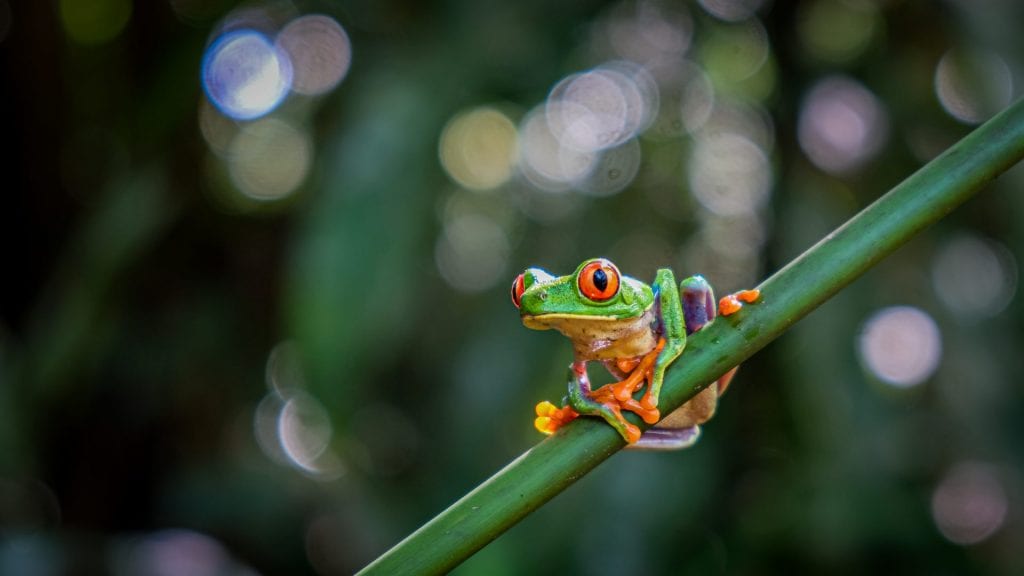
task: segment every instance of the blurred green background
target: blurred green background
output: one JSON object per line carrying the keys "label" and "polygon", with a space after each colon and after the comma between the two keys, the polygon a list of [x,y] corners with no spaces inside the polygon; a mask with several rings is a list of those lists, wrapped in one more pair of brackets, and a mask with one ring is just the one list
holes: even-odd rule
{"label": "blurred green background", "polygon": [[[6,274],[0,331],[0,574],[347,574],[361,567],[542,438],[531,426],[535,402],[561,398],[571,347],[561,335],[524,330],[507,296],[511,279],[528,265],[568,274],[584,257],[607,256],[629,274],[648,281],[657,267],[704,274],[721,293],[754,285],[1021,94],[1024,80],[1024,4],[1008,0],[870,0],[644,2],[284,2],[73,0],[0,2],[3,132],[9,148],[2,158]],[[457,574],[859,573],[1024,574],[1024,399],[1018,257],[1024,249],[1024,172],[1015,168],[979,197],[888,259],[744,365],[696,448],[673,454],[621,453],[455,570]]]}

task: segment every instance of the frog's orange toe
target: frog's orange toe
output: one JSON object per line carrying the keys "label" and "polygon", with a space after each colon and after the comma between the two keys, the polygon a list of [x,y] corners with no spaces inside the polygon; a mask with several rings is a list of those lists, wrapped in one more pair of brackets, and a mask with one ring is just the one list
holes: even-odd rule
{"label": "frog's orange toe", "polygon": [[540,432],[546,435],[551,435],[557,430],[557,426],[551,418],[547,417],[537,417],[534,422],[535,428]]}
{"label": "frog's orange toe", "polygon": [[739,311],[742,307],[742,305],[734,295],[729,295],[720,299],[718,307],[719,309],[719,313],[724,316],[729,316]]}
{"label": "frog's orange toe", "polygon": [[743,290],[733,294],[728,295],[720,299],[718,308],[721,315],[728,316],[737,312],[742,308],[744,302],[749,303],[753,303],[760,297],[760,290],[752,289],[754,290]]}
{"label": "frog's orange toe", "polygon": [[650,405],[650,401],[645,403],[642,399],[640,402],[634,401],[635,405],[629,409],[642,418],[645,423],[650,424],[655,424],[661,419],[660,410],[656,407]]}
{"label": "frog's orange toe", "polygon": [[735,294],[736,298],[744,302],[749,303],[753,303],[758,299],[760,295],[760,291],[757,289],[752,289],[750,290],[743,290]]}
{"label": "frog's orange toe", "polygon": [[542,401],[536,405],[535,410],[537,417],[534,422],[535,428],[543,434],[550,435],[557,431],[559,428],[575,419],[579,414],[569,406],[559,408],[547,401]]}
{"label": "frog's orange toe", "polygon": [[640,438],[642,433],[640,429],[636,426],[627,422],[625,425],[626,436],[626,440],[628,444],[635,444]]}
{"label": "frog's orange toe", "polygon": [[551,415],[557,412],[558,408],[549,401],[542,401],[536,405],[535,412],[538,417],[546,417]]}

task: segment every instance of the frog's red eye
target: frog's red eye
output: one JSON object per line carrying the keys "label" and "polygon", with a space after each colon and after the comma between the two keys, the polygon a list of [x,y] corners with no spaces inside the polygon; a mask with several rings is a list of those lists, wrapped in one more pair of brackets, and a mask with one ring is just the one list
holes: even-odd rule
{"label": "frog's red eye", "polygon": [[513,304],[518,308],[520,308],[522,296],[525,290],[524,275],[520,274],[514,279],[511,289],[511,296]]}
{"label": "frog's red eye", "polygon": [[620,282],[620,275],[616,267],[608,260],[600,259],[592,262],[583,267],[578,276],[578,285],[581,293],[588,299],[599,302],[609,300],[617,294]]}

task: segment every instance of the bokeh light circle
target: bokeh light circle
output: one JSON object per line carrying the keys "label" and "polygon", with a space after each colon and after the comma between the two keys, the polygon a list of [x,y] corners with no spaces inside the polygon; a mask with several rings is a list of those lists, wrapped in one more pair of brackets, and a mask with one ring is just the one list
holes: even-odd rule
{"label": "bokeh light circle", "polygon": [[766,154],[773,150],[775,145],[775,128],[770,114],[762,107],[754,103],[745,102],[730,98],[720,98],[715,102],[712,110],[702,126],[699,135],[704,136],[722,133],[730,133],[745,137],[762,149]]}
{"label": "bokeh light circle", "polygon": [[769,198],[771,182],[771,169],[764,151],[746,137],[730,133],[719,133],[697,139],[688,164],[689,181],[692,194],[705,208],[720,216],[733,216],[756,212]]}
{"label": "bokeh light circle", "polygon": [[579,183],[579,187],[582,192],[595,196],[609,196],[620,192],[630,185],[637,175],[641,162],[641,148],[637,139],[632,139],[617,147],[602,152],[587,178]]}
{"label": "bokeh light circle", "polygon": [[920,384],[932,375],[940,362],[942,350],[941,334],[938,327],[930,316],[917,308],[906,306],[895,306],[878,311],[867,320],[859,339],[859,353],[865,365],[875,376],[884,382],[899,388],[907,388]]}
{"label": "bokeh light circle", "polygon": [[965,320],[994,316],[1004,310],[1014,296],[1017,284],[1017,265],[1012,253],[1002,245],[973,236],[963,235],[949,240],[941,247],[932,264],[932,281],[936,294],[952,313]]}
{"label": "bokeh light circle", "polygon": [[232,181],[241,192],[252,199],[268,201],[284,198],[296,190],[304,181],[311,167],[313,156],[313,143],[308,134],[283,121],[269,117],[245,126],[235,137],[228,150],[229,173]]}
{"label": "bokeh light circle", "polygon": [[311,14],[294,19],[277,35],[276,44],[280,50],[288,55],[293,71],[293,81],[291,87],[296,93],[313,96],[324,94],[338,85],[348,72],[352,59],[351,45],[348,35],[334,19],[322,14]]}
{"label": "bokeh light circle", "polygon": [[496,221],[481,214],[467,214],[457,216],[445,223],[444,231],[435,247],[435,262],[438,270],[445,281],[454,288],[464,292],[478,292],[492,287],[505,279],[510,248],[507,234]]}
{"label": "bokeh light circle", "polygon": [[813,163],[823,170],[833,173],[845,173],[859,168],[880,151],[888,135],[888,118],[880,102],[867,88],[850,78],[834,76],[819,81],[810,91],[802,105],[798,122],[798,138],[801,147]]}
{"label": "bokeh light circle", "polygon": [[883,20],[879,9],[875,3],[846,0],[820,0],[801,4],[797,15],[797,33],[808,55],[829,62],[847,62],[861,55],[870,45],[882,26]]}
{"label": "bokeh light circle", "polygon": [[946,473],[933,493],[931,503],[932,516],[937,528],[949,541],[962,545],[977,544],[987,539],[1000,529],[1006,517],[1009,506],[1007,494],[993,466],[978,462],[961,462]]}
{"label": "bokeh light circle", "polygon": [[265,377],[268,388],[280,394],[287,395],[290,391],[305,387],[305,378],[303,370],[300,345],[295,340],[287,340],[279,343],[273,348],[268,356],[265,369]]}
{"label": "bokeh light circle", "polygon": [[127,546],[114,547],[110,558],[112,573],[120,575],[141,574],[152,576],[211,576],[233,574],[241,576],[255,573],[252,569],[233,558],[222,543],[203,533],[181,529],[168,529],[135,536],[129,540]]}
{"label": "bokeh light circle", "polygon": [[328,448],[332,433],[332,427],[329,416],[321,404],[310,395],[293,390],[280,411],[277,423],[279,437],[283,451],[296,466],[311,472],[317,471],[316,463],[318,459]]}
{"label": "bokeh light circle", "polygon": [[272,462],[293,467],[309,477],[321,481],[335,480],[346,472],[346,465],[331,449],[333,430],[329,414],[317,399],[300,389],[291,387],[282,392],[273,384],[274,389],[262,399],[253,414],[253,433],[261,450]]}
{"label": "bokeh light circle", "polygon": [[[748,92],[753,86],[744,82],[758,74],[769,61],[771,54],[771,46],[768,32],[760,21],[753,19],[747,21],[717,28],[706,42],[701,58],[707,72],[715,82],[715,87],[719,89],[730,89],[734,92]],[[766,93],[748,95],[764,97]],[[768,93],[772,86],[766,86]]]}
{"label": "bokeh light circle", "polygon": [[710,14],[724,21],[735,22],[751,18],[761,6],[763,0],[698,0],[698,3]]}
{"label": "bokeh light circle", "polygon": [[[649,100],[634,80],[619,70],[608,68],[599,68],[583,73],[569,76],[557,84],[548,97],[546,111],[548,125],[563,146],[585,153],[594,152],[619,145],[634,135],[647,124],[651,115]],[[653,91],[647,90],[647,96]]]}
{"label": "bokeh light circle", "polygon": [[594,70],[607,75],[610,79],[618,84],[627,100],[627,107],[625,127],[625,133],[620,138],[620,143],[647,130],[656,116],[660,105],[660,93],[657,81],[647,67],[627,60],[618,60],[603,64]]}
{"label": "bokeh light circle", "polygon": [[610,13],[604,31],[611,48],[617,55],[628,60],[649,65],[653,63],[678,60],[689,48],[692,41],[694,24],[691,16],[684,3],[639,1],[619,3]]}
{"label": "bokeh light circle", "polygon": [[222,35],[207,48],[202,65],[202,83],[209,100],[225,115],[235,119],[246,120],[255,119],[272,111],[284,100],[292,84],[292,68],[288,57],[259,31],[244,29],[231,31]]}
{"label": "bokeh light circle", "polygon": [[521,124],[519,131],[519,145],[520,169],[523,175],[534,187],[547,192],[559,192],[567,190],[576,182],[586,178],[593,170],[597,162],[597,154],[593,152],[584,152],[564,146],[553,132],[548,122],[545,108],[551,109],[550,103],[547,107],[539,106],[526,115]]}
{"label": "bokeh light circle", "polygon": [[694,134],[703,127],[706,121],[710,118],[715,106],[716,95],[710,79],[706,73],[699,67],[691,63],[687,63],[692,72],[681,91],[679,103],[682,126],[689,134]]}
{"label": "bokeh light circle", "polygon": [[942,106],[952,116],[963,123],[974,124],[982,122],[1004,108],[1010,103],[1013,93],[1012,75],[1009,67],[1004,60],[994,53],[978,50],[952,49],[941,58],[936,68],[934,82],[937,96]]}
{"label": "bokeh light circle", "polygon": [[556,85],[549,96],[546,111],[548,124],[562,145],[582,152],[594,152],[615,144],[625,129],[628,96],[621,91],[617,83],[605,75],[595,72],[590,72],[567,77]]}
{"label": "bokeh light circle", "polygon": [[518,156],[516,127],[506,115],[493,107],[480,107],[456,115],[445,127],[440,138],[439,153],[442,165],[451,178],[466,188],[473,190],[487,190],[500,186],[510,178]]}
{"label": "bokeh light circle", "polygon": [[203,98],[200,102],[198,116],[198,121],[200,132],[212,152],[222,157],[227,154],[231,144],[239,131],[239,124],[223,114],[207,99]]}
{"label": "bokeh light circle", "polygon": [[655,81],[659,91],[659,106],[648,130],[644,131],[644,138],[665,139],[677,138],[685,132],[692,134],[700,129],[711,114],[715,103],[716,95],[710,78],[700,66],[688,60],[680,58],[647,67],[647,71]]}

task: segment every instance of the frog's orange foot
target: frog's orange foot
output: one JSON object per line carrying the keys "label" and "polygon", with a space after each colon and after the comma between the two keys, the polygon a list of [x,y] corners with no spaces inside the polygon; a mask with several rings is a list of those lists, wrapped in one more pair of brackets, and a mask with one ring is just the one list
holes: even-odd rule
{"label": "frog's orange foot", "polygon": [[631,411],[641,417],[644,422],[648,424],[656,424],[660,419],[660,410],[656,407],[649,404],[645,405],[643,401],[638,401],[630,397],[627,401],[620,403],[621,408],[627,410]]}
{"label": "frog's orange foot", "polygon": [[604,397],[609,395],[621,404],[631,399],[633,394],[643,386],[645,381],[645,374],[641,371],[637,371],[621,381],[611,384],[606,385],[595,391],[595,397],[599,395]]}
{"label": "frog's orange foot", "polygon": [[603,386],[593,393],[594,399],[606,405],[615,404],[618,408],[631,411],[639,416],[648,424],[657,423],[660,419],[660,412],[657,407],[657,403],[651,400],[650,388],[640,401],[633,398],[633,394],[642,389],[645,383],[649,384],[653,374],[653,370],[658,356],[666,344],[663,337],[651,352],[638,359],[616,360],[619,369],[625,371],[622,366],[627,362],[631,365],[628,376],[621,381]]}
{"label": "frog's orange foot", "polygon": [[612,384],[603,387],[594,392],[593,399],[609,407],[613,407],[619,410],[628,410],[638,415],[648,424],[653,424],[660,420],[660,412],[656,407],[649,404],[644,404],[627,394],[624,399],[619,398],[614,391],[616,385]]}
{"label": "frog's orange foot", "polygon": [[[618,426],[615,426],[623,436],[628,444],[634,444],[639,440],[642,433],[640,429],[625,419],[622,414],[620,404],[614,401],[602,403],[602,406],[612,414]],[[609,419],[611,425],[612,423]]]}
{"label": "frog's orange foot", "polygon": [[574,409],[569,406],[559,408],[547,401],[542,401],[536,405],[535,410],[537,417],[534,422],[535,428],[539,431],[547,435],[551,435],[561,427],[575,419],[579,415]]}
{"label": "frog's orange foot", "polygon": [[639,441],[642,434],[641,430],[637,426],[630,423],[623,418],[621,421],[624,427],[625,433],[625,438],[628,444],[634,444]]}
{"label": "frog's orange foot", "polygon": [[728,316],[737,312],[742,308],[743,302],[752,303],[756,301],[760,295],[760,291],[756,289],[751,290],[743,290],[726,296],[720,299],[718,307],[720,315]]}

